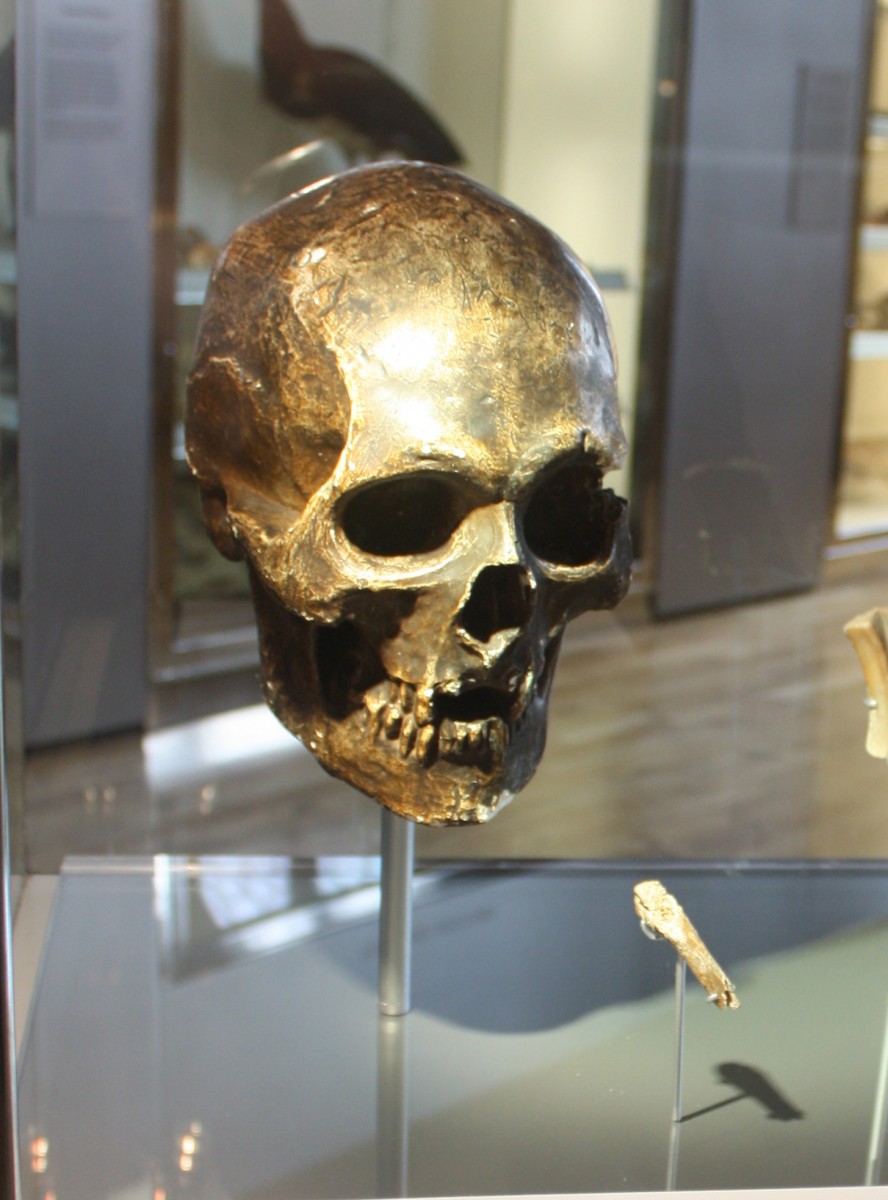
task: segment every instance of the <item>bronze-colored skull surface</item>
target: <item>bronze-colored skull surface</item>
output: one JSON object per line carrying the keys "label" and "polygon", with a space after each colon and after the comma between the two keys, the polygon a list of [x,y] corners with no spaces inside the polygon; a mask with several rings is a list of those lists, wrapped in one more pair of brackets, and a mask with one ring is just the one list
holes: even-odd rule
{"label": "bronze-colored skull surface", "polygon": [[187,446],[211,535],[222,553],[248,563],[259,629],[265,694],[272,709],[328,769],[402,816],[433,825],[485,822],[530,779],[543,753],[549,691],[564,626],[584,610],[613,607],[627,590],[631,558],[624,502],[602,487],[602,477],[625,453],[616,400],[614,355],[601,298],[590,276],[562,242],[530,217],[456,172],[423,164],[401,163],[361,167],[289,197],[236,232],[213,270],[189,387]]}

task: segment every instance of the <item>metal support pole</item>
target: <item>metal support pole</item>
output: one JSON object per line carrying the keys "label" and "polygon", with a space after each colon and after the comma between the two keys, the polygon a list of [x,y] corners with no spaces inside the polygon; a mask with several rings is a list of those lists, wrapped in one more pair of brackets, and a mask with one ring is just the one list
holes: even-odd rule
{"label": "metal support pole", "polygon": [[673,1107],[673,1122],[677,1123],[681,1121],[683,1113],[684,1038],[684,1021],[687,969],[686,961],[677,955],[675,967],[675,1057]]}
{"label": "metal support pole", "polygon": [[414,824],[383,808],[382,813],[381,840],[381,891],[379,945],[378,1003],[380,1012],[387,1016],[400,1016],[410,1011],[411,1003],[412,883],[414,860]]}
{"label": "metal support pole", "polygon": [[886,1106],[886,1089],[888,1089],[888,1013],[886,1013],[886,1021],[882,1044],[874,1108],[869,1141],[865,1182],[866,1186],[878,1184],[881,1173],[881,1166],[888,1113],[888,1106]]}
{"label": "metal support pole", "polygon": [[377,1197],[394,1198],[407,1196],[408,1190],[409,1107],[408,1102],[408,1042],[409,1020],[380,1014],[378,1018],[377,1057],[376,1188]]}
{"label": "metal support pole", "polygon": [[677,954],[675,968],[675,1001],[674,1034],[675,1049],[673,1101],[667,1170],[667,1190],[675,1190],[677,1177],[680,1127],[683,1113],[684,1039],[684,1021],[687,967],[682,957]]}

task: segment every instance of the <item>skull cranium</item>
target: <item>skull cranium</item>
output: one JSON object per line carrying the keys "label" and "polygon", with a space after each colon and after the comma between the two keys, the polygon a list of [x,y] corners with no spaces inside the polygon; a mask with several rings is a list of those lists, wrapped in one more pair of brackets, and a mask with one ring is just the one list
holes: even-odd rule
{"label": "skull cranium", "polygon": [[282,722],[304,741],[324,766],[399,814],[429,824],[486,821],[530,779],[543,753],[549,692],[563,628],[579,612],[616,605],[628,586],[630,554],[625,505],[601,484],[625,450],[616,401],[614,357],[602,301],[589,275],[562,243],[535,221],[455,171],[402,162],[357,169],[292,196],[236,232],[213,271],[189,387],[187,446],[212,537],[225,555],[247,559],[259,627],[265,697]]}

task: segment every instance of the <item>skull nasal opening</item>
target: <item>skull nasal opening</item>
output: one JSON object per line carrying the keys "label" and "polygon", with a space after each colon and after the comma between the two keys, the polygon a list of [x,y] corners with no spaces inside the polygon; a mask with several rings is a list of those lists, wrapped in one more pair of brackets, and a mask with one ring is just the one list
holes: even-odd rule
{"label": "skull nasal opening", "polygon": [[468,598],[458,616],[457,623],[461,629],[479,642],[487,642],[495,633],[514,628],[521,628],[530,618],[533,601],[533,587],[527,571],[517,564],[486,566],[475,579]]}

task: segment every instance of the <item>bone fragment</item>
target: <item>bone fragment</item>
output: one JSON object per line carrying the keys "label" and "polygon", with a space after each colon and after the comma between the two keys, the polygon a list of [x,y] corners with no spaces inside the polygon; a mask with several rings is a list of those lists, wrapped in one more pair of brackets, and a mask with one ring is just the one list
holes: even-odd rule
{"label": "bone fragment", "polygon": [[729,979],[709,951],[678,902],[659,881],[649,880],[638,883],[634,888],[634,901],[635,911],[644,925],[670,943],[689,968],[719,1009],[739,1008],[740,1002]]}
{"label": "bone fragment", "polygon": [[888,758],[888,608],[874,608],[853,618],[843,628],[860,660],[868,696],[869,718],[865,750],[872,756],[883,759]]}

